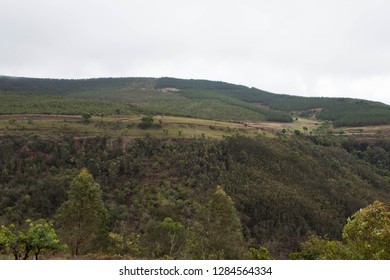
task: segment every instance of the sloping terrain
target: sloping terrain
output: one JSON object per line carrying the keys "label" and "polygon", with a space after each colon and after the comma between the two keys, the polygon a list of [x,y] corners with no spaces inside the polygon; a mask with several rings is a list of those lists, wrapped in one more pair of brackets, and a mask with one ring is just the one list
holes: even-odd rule
{"label": "sloping terrain", "polygon": [[[289,122],[294,121],[292,115],[332,121],[335,127],[348,126],[390,125],[390,106],[381,103],[347,98],[312,98],[270,93],[258,89],[221,82],[216,82],[204,80],[185,80],[170,78],[109,78],[78,80],[37,79],[27,78],[0,77],[0,96],[3,101],[0,108],[0,114],[25,113],[78,114],[88,112],[96,115],[103,114],[130,114],[134,113],[155,114],[161,114],[227,121],[251,122],[266,121]],[[46,102],[48,107],[39,113],[39,105]]]}
{"label": "sloping terrain", "polygon": [[[0,138],[0,222],[20,224],[26,219],[55,219],[56,211],[66,199],[70,182],[83,166],[87,168],[102,187],[104,202],[109,212],[108,227],[110,232],[125,234],[119,225],[125,225],[126,234],[137,234],[143,250],[140,257],[160,258],[170,254],[163,239],[154,237],[162,221],[168,217],[182,224],[188,232],[187,240],[203,220],[199,209],[207,205],[208,195],[220,184],[233,201],[242,225],[242,231],[248,247],[266,246],[276,258],[286,258],[288,254],[298,249],[299,244],[312,234],[338,238],[347,218],[359,209],[378,199],[390,204],[389,141],[372,143],[370,149],[362,142],[347,138],[337,145],[327,147],[322,145],[320,139],[292,138],[269,139],[264,137],[249,138],[241,136],[230,137],[220,140],[172,138],[168,139],[140,138],[125,143],[121,138],[100,137],[77,139],[67,136],[50,138],[9,136]],[[195,258],[182,247],[175,257]]]}
{"label": "sloping terrain", "polygon": [[[25,219],[54,221],[54,225],[58,230],[58,210],[69,197],[68,193],[74,178],[85,167],[101,187],[103,204],[107,210],[106,235],[99,243],[84,249],[83,253],[126,254],[133,258],[202,258],[198,253],[204,249],[202,242],[214,242],[205,258],[248,258],[248,249],[266,247],[274,258],[287,258],[288,254],[299,250],[299,244],[313,234],[338,239],[348,217],[377,199],[390,205],[390,177],[389,106],[379,103],[353,99],[309,98],[275,94],[243,86],[203,80],[184,80],[169,78],[117,78],[78,80],[56,80],[0,77],[0,224],[13,224],[22,229]],[[223,198],[218,212],[212,199],[218,191]],[[228,226],[232,229],[232,235],[220,235]],[[332,121],[334,126],[349,125],[341,129],[332,127],[331,123],[322,120]],[[70,232],[62,231],[62,237],[71,236]],[[177,239],[179,243],[172,244],[172,233]],[[123,248],[124,239],[130,246]]]}

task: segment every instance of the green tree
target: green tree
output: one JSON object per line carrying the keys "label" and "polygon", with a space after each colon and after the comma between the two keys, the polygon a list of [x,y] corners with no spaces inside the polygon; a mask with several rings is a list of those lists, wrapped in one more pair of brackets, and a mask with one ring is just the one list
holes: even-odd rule
{"label": "green tree", "polygon": [[342,242],[338,241],[332,241],[314,235],[309,237],[307,241],[301,243],[301,251],[298,253],[293,253],[289,255],[290,260],[291,259],[318,260],[328,260],[343,259],[347,259],[347,250],[345,246]]}
{"label": "green tree", "polygon": [[83,113],[81,116],[84,122],[88,122],[89,120],[92,116],[90,113]]}
{"label": "green tree", "polygon": [[17,233],[14,226],[12,223],[9,227],[1,226],[0,231],[0,252],[7,255],[14,254],[15,260],[23,258],[25,260],[29,258],[30,253],[34,254],[36,261],[38,258],[39,254],[45,251],[50,250],[58,251],[63,249],[52,225],[44,220],[39,220],[34,222],[27,219],[28,227],[27,229],[19,229]]}
{"label": "green tree", "polygon": [[12,224],[8,227],[1,225],[0,230],[0,253],[7,255],[8,255],[12,254],[15,258],[15,260],[19,259],[20,252],[20,248],[19,239],[16,233],[15,232],[15,226]]}
{"label": "green tree", "polygon": [[261,247],[258,249],[251,247],[253,248],[250,248],[248,253],[247,254],[247,258],[251,260],[271,260],[273,259],[269,251],[266,247]]}
{"label": "green tree", "polygon": [[323,239],[317,236],[312,236],[305,242],[301,243],[301,252],[291,254],[289,258],[296,259],[360,259],[364,260],[375,259],[390,259],[390,213],[387,206],[383,202],[375,201],[374,203],[356,212],[352,217],[348,219],[347,223],[344,227],[342,234],[343,242],[337,241],[331,241],[327,239]]}
{"label": "green tree", "polygon": [[109,243],[108,252],[112,254],[125,255],[129,255],[133,257],[139,257],[143,254],[143,249],[140,244],[140,235],[136,233],[131,233],[124,235],[123,235],[116,233],[110,232],[108,235],[108,239]]}
{"label": "green tree", "polygon": [[243,257],[244,243],[242,233],[242,227],[232,200],[225,192],[221,186],[217,186],[216,190],[212,195],[206,207],[200,209],[198,220],[194,225],[188,245],[189,252],[192,257],[196,259],[239,259]]}
{"label": "green tree", "polygon": [[150,255],[154,258],[178,258],[183,252],[185,248],[185,244],[186,240],[187,232],[184,226],[179,222],[174,221],[171,217],[166,217],[163,221],[159,222],[151,222],[143,236],[144,244],[147,244],[148,250]]}
{"label": "green tree", "polygon": [[60,244],[60,242],[54,229],[51,224],[50,224],[44,220],[39,220],[35,222],[27,220],[28,225],[28,229],[24,231],[19,231],[19,241],[24,247],[24,259],[28,259],[30,251],[34,254],[36,260],[38,260],[39,254],[46,250],[60,250],[63,248]]}
{"label": "green tree", "polygon": [[163,233],[165,236],[168,247],[168,255],[172,257],[176,257],[183,247],[185,240],[185,230],[184,226],[180,223],[179,222],[175,222],[172,218],[168,217],[167,216],[160,224],[160,228]]}
{"label": "green tree", "polygon": [[144,129],[152,127],[154,122],[153,116],[146,116],[142,118],[140,123],[139,123],[138,127]]}
{"label": "green tree", "polygon": [[356,213],[349,219],[343,230],[342,236],[345,241],[352,259],[390,259],[390,213],[387,206],[383,203],[376,200],[372,205],[367,206]]}
{"label": "green tree", "polygon": [[99,184],[95,182],[91,175],[85,167],[76,178],[72,181],[70,190],[68,194],[68,200],[64,202],[58,210],[57,217],[61,239],[68,244],[71,250],[72,254],[77,255],[81,253],[86,253],[92,250],[97,249],[107,235],[106,226],[107,212],[102,199],[102,192]]}

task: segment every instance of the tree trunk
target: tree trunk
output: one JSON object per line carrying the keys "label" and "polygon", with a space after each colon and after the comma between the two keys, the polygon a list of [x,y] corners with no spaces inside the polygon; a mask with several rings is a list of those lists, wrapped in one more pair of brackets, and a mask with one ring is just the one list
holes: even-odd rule
{"label": "tree trunk", "polygon": [[76,240],[75,253],[76,257],[78,255],[79,251],[79,242],[80,241]]}
{"label": "tree trunk", "polygon": [[40,250],[39,248],[35,254],[35,259],[38,260],[38,256],[40,252]]}

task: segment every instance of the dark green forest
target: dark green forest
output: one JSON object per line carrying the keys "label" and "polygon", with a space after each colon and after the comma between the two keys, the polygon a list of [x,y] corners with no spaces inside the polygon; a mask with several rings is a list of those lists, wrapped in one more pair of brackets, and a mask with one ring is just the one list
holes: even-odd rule
{"label": "dark green forest", "polygon": [[[369,143],[349,137],[342,138],[331,146],[323,146],[319,138],[294,137],[271,139],[263,137],[250,138],[239,136],[216,140],[202,138],[190,139],[158,139],[150,137],[135,139],[131,141],[101,137],[78,139],[67,137],[49,140],[45,139],[10,136],[1,138],[0,163],[0,210],[1,224],[14,224],[16,228],[22,228],[26,219],[54,221],[54,227],[61,231],[58,214],[61,207],[69,199],[71,186],[84,167],[101,189],[103,208],[107,209],[106,218],[100,226],[107,232],[91,245],[80,246],[78,254],[97,253],[127,255],[137,258],[218,258],[229,259],[248,258],[249,249],[258,250],[266,247],[273,258],[287,258],[289,254],[298,251],[302,242],[312,235],[340,240],[342,230],[348,218],[361,208],[377,200],[390,204],[390,142],[384,141]],[[203,250],[196,240],[208,243],[207,250]],[[223,198],[214,202],[218,189]],[[223,245],[212,239],[217,234]],[[232,239],[235,245],[226,241],[221,236]],[[211,215],[215,223],[209,224]],[[225,219],[219,226],[218,219]]]}

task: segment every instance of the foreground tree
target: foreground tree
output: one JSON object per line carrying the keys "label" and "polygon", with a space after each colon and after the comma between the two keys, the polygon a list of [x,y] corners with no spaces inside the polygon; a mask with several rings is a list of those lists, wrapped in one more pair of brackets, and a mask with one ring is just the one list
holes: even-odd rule
{"label": "foreground tree", "polygon": [[218,186],[212,195],[206,207],[201,208],[198,220],[193,227],[188,246],[190,256],[196,259],[241,259],[243,256],[244,244],[241,224],[231,198],[226,194],[222,187]]}
{"label": "foreground tree", "polygon": [[57,235],[52,225],[44,220],[39,220],[34,222],[26,219],[29,228],[16,231],[14,225],[11,224],[9,227],[1,226],[0,231],[0,252],[7,255],[14,254],[15,260],[20,259],[28,259],[31,253],[34,254],[36,260],[38,260],[38,255],[47,250],[59,251],[63,249],[63,247],[57,237]]}
{"label": "foreground tree", "polygon": [[251,247],[247,253],[246,256],[247,259],[254,260],[271,260],[273,259],[269,251],[266,247],[261,247],[258,249]]}
{"label": "foreground tree", "polygon": [[73,255],[77,255],[89,252],[98,249],[107,235],[106,226],[107,212],[102,199],[102,192],[99,184],[95,182],[91,175],[85,167],[76,178],[72,181],[70,190],[68,194],[68,200],[58,209],[57,218],[61,239],[68,244]]}
{"label": "foreground tree", "polygon": [[291,254],[289,258],[296,259],[352,259],[369,260],[390,259],[390,213],[387,206],[383,202],[376,201],[372,204],[356,212],[347,222],[342,233],[343,242],[337,241],[331,241],[315,236],[310,237],[307,241],[301,244],[301,252]]}
{"label": "foreground tree", "polygon": [[340,241],[331,241],[326,238],[322,238],[314,235],[309,237],[307,241],[301,243],[301,251],[298,253],[293,253],[289,255],[290,260],[291,259],[320,260],[331,260],[344,259],[348,259],[347,250],[344,244]]}
{"label": "foreground tree", "polygon": [[62,250],[62,247],[55,231],[51,224],[50,224],[44,220],[39,220],[35,222],[27,220],[28,225],[28,229],[24,231],[19,232],[19,242],[23,245],[24,249],[24,259],[28,259],[30,253],[34,254],[36,260],[38,260],[39,254],[46,250],[52,250],[57,251]]}
{"label": "foreground tree", "polygon": [[342,236],[346,243],[350,256],[354,259],[390,259],[390,213],[387,206],[383,203],[376,200],[372,205],[367,206],[356,213],[349,219],[345,227],[344,227]]}
{"label": "foreground tree", "polygon": [[1,224],[0,231],[0,253],[7,255],[8,255],[12,254],[15,258],[15,260],[18,260],[20,255],[19,250],[20,250],[19,245],[19,239],[16,233],[15,232],[15,228],[13,224],[12,223],[9,227],[2,225]]}

